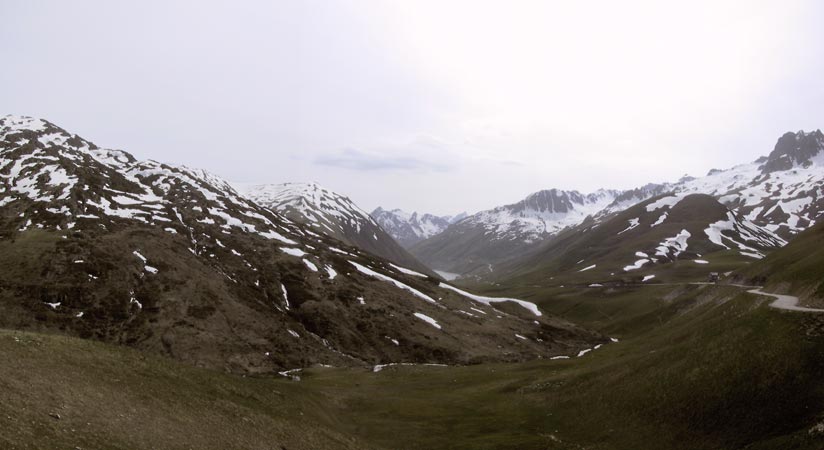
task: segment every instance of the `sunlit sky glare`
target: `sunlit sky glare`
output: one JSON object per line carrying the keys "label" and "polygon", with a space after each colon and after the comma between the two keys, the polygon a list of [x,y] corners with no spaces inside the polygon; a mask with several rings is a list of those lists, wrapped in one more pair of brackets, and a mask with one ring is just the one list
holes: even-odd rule
{"label": "sunlit sky glare", "polygon": [[554,187],[588,192],[600,188],[630,188],[745,163],[768,153],[783,132],[824,128],[824,3],[815,1],[425,1],[145,1],[141,2],[0,0],[2,67],[0,71],[0,112],[43,117],[104,147],[121,148],[141,158],[203,168],[236,182],[315,181],[350,197],[368,211],[377,206],[443,214],[484,209],[517,201],[533,191]]}

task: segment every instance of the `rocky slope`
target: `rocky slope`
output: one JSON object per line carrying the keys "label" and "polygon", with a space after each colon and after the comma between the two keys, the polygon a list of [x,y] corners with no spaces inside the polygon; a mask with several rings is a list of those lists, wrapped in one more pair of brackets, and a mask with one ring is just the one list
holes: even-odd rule
{"label": "rocky slope", "polygon": [[282,184],[247,185],[234,185],[242,194],[261,206],[275,210],[291,220],[304,224],[310,229],[329,236],[400,265],[422,272],[431,274],[428,268],[418,261],[402,247],[368,214],[347,197],[322,187],[316,183],[286,183]]}
{"label": "rocky slope", "polygon": [[556,354],[602,341],[601,337],[513,302],[492,303],[492,299],[472,298],[441,286],[439,280],[393,264],[296,223],[239,195],[228,183],[204,171],[139,160],[124,151],[103,149],[44,120],[8,115],[0,120],[0,308],[0,327],[56,332],[133,346],[203,366],[243,372],[257,372],[319,364],[350,365],[398,362],[462,363],[525,359]]}
{"label": "rocky slope", "polygon": [[449,225],[457,222],[467,217],[466,212],[453,216],[438,216],[430,214],[407,213],[399,209],[388,210],[378,207],[370,214],[384,230],[403,246],[407,248],[421,241],[432,237],[444,231]]}

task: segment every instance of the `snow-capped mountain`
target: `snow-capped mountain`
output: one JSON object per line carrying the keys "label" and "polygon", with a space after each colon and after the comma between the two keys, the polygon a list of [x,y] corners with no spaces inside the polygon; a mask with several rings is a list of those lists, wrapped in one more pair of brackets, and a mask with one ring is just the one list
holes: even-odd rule
{"label": "snow-capped mountain", "polygon": [[712,170],[704,177],[678,182],[672,189],[678,192],[698,192],[712,195],[739,215],[784,237],[789,238],[814,224],[824,211],[824,134],[818,130],[807,134],[803,131],[784,134],[778,141],[769,156],[725,170]]}
{"label": "snow-capped mountain", "polygon": [[0,327],[43,330],[118,343],[162,353],[193,364],[235,371],[256,372],[318,364],[355,365],[405,361],[455,363],[485,360],[514,360],[568,353],[604,338],[541,314],[535,305],[523,303],[513,314],[501,314],[491,305],[506,300],[464,295],[442,285],[439,280],[372,255],[295,222],[238,194],[228,182],[204,171],[139,160],[124,151],[103,149],[44,120],[15,116],[0,118],[0,300],[3,306]]}
{"label": "snow-capped mountain", "polygon": [[454,216],[438,216],[424,213],[420,215],[416,212],[408,213],[398,209],[388,210],[378,207],[370,214],[384,230],[403,246],[407,248],[422,240],[427,239],[442,232],[451,224],[466,218],[468,214],[464,212]]}
{"label": "snow-capped mountain", "polygon": [[426,272],[430,270],[418,261],[395,241],[367,212],[363,210],[347,197],[325,188],[316,183],[285,183],[281,184],[246,185],[236,184],[236,188],[248,198],[260,205],[277,211],[291,220],[307,225],[311,229],[360,248],[366,251],[417,271]]}
{"label": "snow-capped mountain", "polygon": [[476,224],[482,226],[493,239],[516,241],[530,243],[538,241],[566,227],[580,223],[588,216],[594,214],[612,204],[622,192],[602,189],[590,194],[583,194],[577,191],[564,191],[556,189],[550,189],[537,192],[514,204],[498,207],[494,209],[480,212],[464,220],[462,224],[469,225]]}
{"label": "snow-capped mountain", "polygon": [[434,237],[420,242],[410,248],[413,255],[434,269],[461,274],[486,274],[494,272],[497,265],[514,258],[519,258],[545,240],[565,228],[579,224],[586,218],[610,207],[619,210],[658,193],[664,188],[656,184],[626,192],[602,189],[589,194],[553,189],[536,192],[516,203],[473,214],[456,223]]}
{"label": "snow-capped mountain", "polygon": [[725,170],[713,170],[703,177],[684,176],[675,183],[650,184],[628,191],[601,190],[591,194],[554,190],[537,192],[518,203],[480,212],[441,233],[409,248],[413,255],[434,269],[477,275],[493,273],[498,265],[507,265],[533,251],[536,246],[565,228],[581,224],[590,214],[597,224],[644,200],[669,192],[685,194],[696,193],[711,195],[731,210],[733,214],[786,240],[815,223],[824,211],[824,133],[819,131],[787,133],[780,138],[769,156]]}

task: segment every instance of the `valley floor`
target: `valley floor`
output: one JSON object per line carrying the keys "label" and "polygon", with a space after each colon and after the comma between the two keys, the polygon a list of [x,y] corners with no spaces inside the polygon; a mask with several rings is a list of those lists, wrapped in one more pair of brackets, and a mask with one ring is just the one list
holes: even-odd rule
{"label": "valley floor", "polygon": [[540,304],[565,317],[619,337],[621,341],[572,359],[523,363],[450,367],[424,366],[389,366],[382,370],[317,368],[300,371],[300,382],[281,377],[245,377],[196,368],[125,348],[60,336],[2,330],[0,338],[0,448],[203,449],[567,449],[819,449],[824,447],[824,315],[787,312],[768,307],[768,299],[731,286],[695,286],[594,290],[549,294]]}

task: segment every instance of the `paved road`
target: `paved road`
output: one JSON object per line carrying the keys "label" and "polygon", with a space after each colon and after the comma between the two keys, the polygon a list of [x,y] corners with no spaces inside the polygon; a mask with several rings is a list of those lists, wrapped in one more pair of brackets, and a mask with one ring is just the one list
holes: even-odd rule
{"label": "paved road", "polygon": [[815,312],[824,313],[824,309],[802,307],[798,305],[799,301],[798,297],[787,295],[775,294],[763,292],[759,289],[752,289],[746,292],[777,298],[769,305],[772,307],[785,310],[804,312]]}

